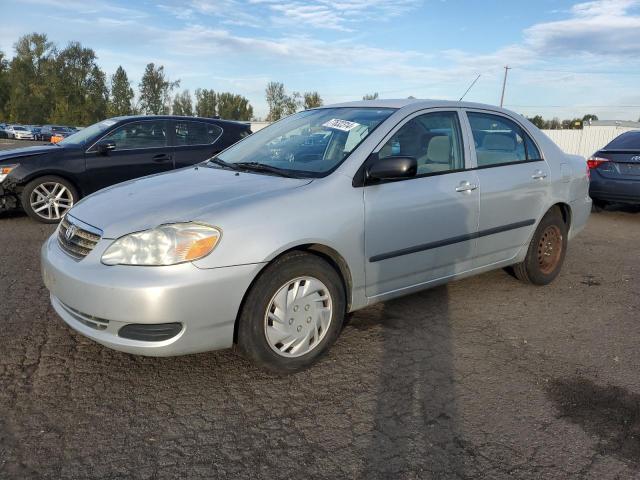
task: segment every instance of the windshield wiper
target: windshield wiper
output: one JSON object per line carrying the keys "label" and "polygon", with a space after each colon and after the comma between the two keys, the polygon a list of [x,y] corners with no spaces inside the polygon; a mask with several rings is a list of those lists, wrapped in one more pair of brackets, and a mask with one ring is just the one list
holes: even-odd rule
{"label": "windshield wiper", "polygon": [[272,173],[283,177],[292,178],[301,178],[285,169],[280,168],[269,165],[256,162],[238,162],[234,164],[234,165],[243,169],[259,172]]}
{"label": "windshield wiper", "polygon": [[213,163],[219,166],[233,170],[239,170],[236,166],[235,164],[229,163],[222,160],[216,157],[213,157],[208,160],[207,160],[206,164],[211,163]]}

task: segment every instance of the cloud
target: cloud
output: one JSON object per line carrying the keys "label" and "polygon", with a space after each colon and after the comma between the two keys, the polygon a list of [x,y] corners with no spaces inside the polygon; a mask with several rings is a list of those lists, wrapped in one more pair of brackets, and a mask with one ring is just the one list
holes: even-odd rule
{"label": "cloud", "polygon": [[[249,0],[248,4],[237,0],[191,0],[186,8],[205,15],[221,17],[226,24],[259,27],[270,27],[309,28],[347,32],[352,32],[357,24],[372,20],[384,21],[406,13],[422,5],[423,0],[352,0],[348,2],[331,0],[290,0],[286,1],[274,0]],[[184,7],[179,6],[177,12]]]}
{"label": "cloud", "polygon": [[546,55],[564,57],[574,54],[625,57],[631,56],[636,57],[640,56],[640,17],[636,9],[640,4],[639,0],[598,0],[575,4],[570,11],[570,18],[563,20],[538,24],[526,29],[524,33],[524,45],[540,56]]}

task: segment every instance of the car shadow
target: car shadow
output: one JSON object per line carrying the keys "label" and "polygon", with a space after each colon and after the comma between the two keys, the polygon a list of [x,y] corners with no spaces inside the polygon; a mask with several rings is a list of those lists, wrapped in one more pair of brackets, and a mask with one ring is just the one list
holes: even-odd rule
{"label": "car shadow", "polygon": [[374,319],[368,309],[355,313],[350,325],[357,329],[367,328],[371,322],[378,322],[382,328],[383,342],[374,422],[366,452],[361,478],[398,478],[421,471],[444,477],[462,477],[464,473],[462,450],[463,442],[458,432],[454,371],[453,345],[448,308],[449,302],[448,288],[444,286],[387,302],[381,305]]}
{"label": "car shadow", "polygon": [[607,205],[603,207],[602,211],[597,213],[616,212],[636,214],[640,213],[640,205],[616,204],[612,203]]}

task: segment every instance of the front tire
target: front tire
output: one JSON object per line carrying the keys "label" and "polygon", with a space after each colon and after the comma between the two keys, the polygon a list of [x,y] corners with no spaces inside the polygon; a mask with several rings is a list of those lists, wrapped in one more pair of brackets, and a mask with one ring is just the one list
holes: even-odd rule
{"label": "front tire", "polygon": [[42,223],[58,223],[64,215],[77,201],[79,197],[77,191],[71,183],[62,178],[54,176],[45,176],[33,180],[26,185],[21,194],[21,203],[24,210],[32,219]]}
{"label": "front tire", "polygon": [[568,229],[558,208],[553,208],[545,214],[537,228],[531,241],[524,261],[513,266],[513,274],[521,281],[537,285],[546,285],[552,282],[560,272],[566,254],[567,244],[567,233]]}
{"label": "front tire", "polygon": [[336,270],[328,263],[318,256],[304,252],[293,252],[283,256],[267,266],[249,292],[240,314],[238,328],[238,347],[243,354],[259,366],[279,374],[288,374],[308,368],[319,359],[338,338],[344,321],[346,305],[344,285]]}

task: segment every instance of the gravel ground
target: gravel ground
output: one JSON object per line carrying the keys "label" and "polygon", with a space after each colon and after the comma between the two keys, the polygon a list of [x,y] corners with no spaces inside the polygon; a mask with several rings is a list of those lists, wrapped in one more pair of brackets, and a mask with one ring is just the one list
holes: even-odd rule
{"label": "gravel ground", "polygon": [[162,359],[137,357],[105,349],[68,329],[50,307],[39,273],[39,246],[54,229],[17,214],[0,217],[0,478],[363,478],[490,478],[495,479],[640,478],[640,318],[640,212],[609,211],[593,215],[585,231],[570,244],[562,275],[549,287],[526,286],[499,270],[357,312],[328,356],[312,369],[289,377],[277,377],[260,371],[231,351]]}

